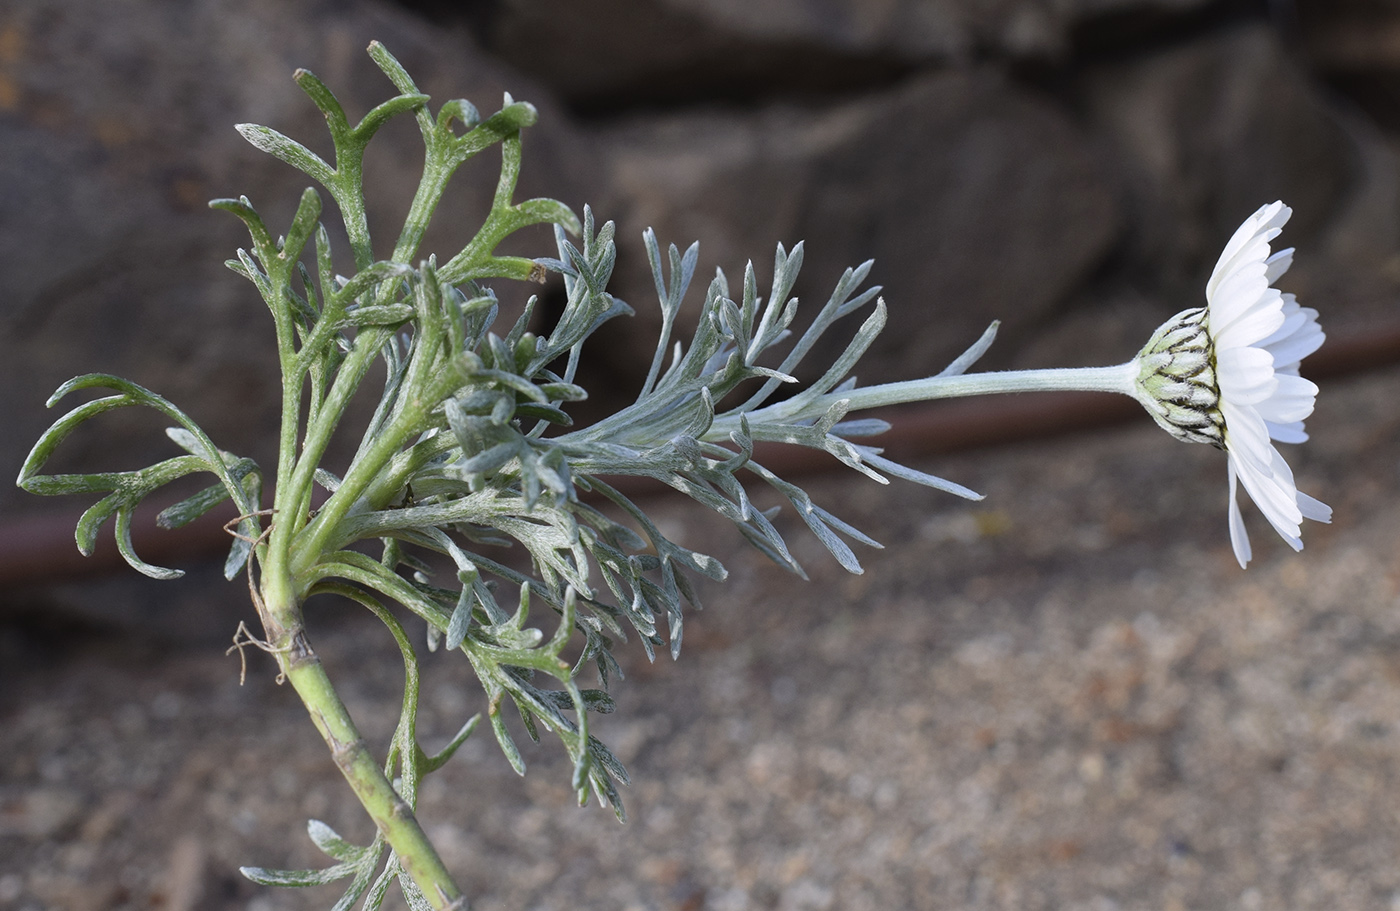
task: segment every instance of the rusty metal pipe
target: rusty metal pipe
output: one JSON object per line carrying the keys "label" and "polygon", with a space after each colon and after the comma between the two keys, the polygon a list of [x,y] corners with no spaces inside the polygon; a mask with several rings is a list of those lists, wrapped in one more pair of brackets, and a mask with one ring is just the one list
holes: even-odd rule
{"label": "rusty metal pipe", "polygon": [[[884,415],[894,426],[878,440],[889,456],[898,460],[912,460],[931,455],[1042,438],[1117,424],[1137,415],[1141,407],[1126,397],[1073,392],[1011,395],[975,401],[959,400],[888,409]],[[13,586],[97,575],[126,568],[110,537],[101,537],[92,556],[84,559],[74,546],[74,530],[80,511],[64,511],[0,520],[0,585]],[[181,529],[167,532],[154,525],[154,516],[167,502],[140,509],[133,524],[133,545],[146,561],[169,566],[216,558],[230,543],[222,525],[235,516],[229,505]],[[1400,363],[1400,323],[1332,337],[1326,346],[1308,360],[1307,375],[1313,378],[1339,377]],[[837,470],[840,464],[824,453],[792,446],[759,444],[754,458],[785,478]],[[619,478],[618,483],[629,496],[646,496],[668,490],[645,479]]]}

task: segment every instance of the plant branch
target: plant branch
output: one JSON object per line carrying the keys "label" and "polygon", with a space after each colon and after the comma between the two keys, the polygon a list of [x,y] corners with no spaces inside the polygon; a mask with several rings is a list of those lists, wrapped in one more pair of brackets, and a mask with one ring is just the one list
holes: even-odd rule
{"label": "plant branch", "polygon": [[305,705],[312,720],[331,751],[335,763],[404,868],[433,908],[461,911],[467,907],[466,900],[416,819],[411,805],[394,788],[369,750],[305,635],[303,628],[285,629],[271,642],[280,666]]}

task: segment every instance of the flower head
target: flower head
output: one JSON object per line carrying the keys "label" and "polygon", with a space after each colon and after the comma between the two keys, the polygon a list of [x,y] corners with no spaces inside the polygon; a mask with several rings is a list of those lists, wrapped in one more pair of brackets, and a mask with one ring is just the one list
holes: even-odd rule
{"label": "flower head", "polygon": [[1183,311],[1165,322],[1139,354],[1135,395],[1159,424],[1181,440],[1212,443],[1228,455],[1230,534],[1235,555],[1243,568],[1252,553],[1235,494],[1241,483],[1276,531],[1296,550],[1301,550],[1301,519],[1330,522],[1330,507],[1297,490],[1292,473],[1272,441],[1295,443],[1308,439],[1302,425],[1313,409],[1318,387],[1299,375],[1299,363],[1325,341],[1315,310],[1299,306],[1292,294],[1281,293],[1271,286],[1291,266],[1292,248],[1271,254],[1270,245],[1292,213],[1282,202],[1273,202],[1251,215],[1230,238],[1206,286],[1207,307]]}

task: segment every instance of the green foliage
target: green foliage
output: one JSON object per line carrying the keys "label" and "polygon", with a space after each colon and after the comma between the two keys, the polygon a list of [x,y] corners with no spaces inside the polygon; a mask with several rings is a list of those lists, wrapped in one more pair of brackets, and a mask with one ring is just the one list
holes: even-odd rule
{"label": "green foliage", "polygon": [[[213,473],[220,483],[165,509],[156,520],[162,527],[175,528],[194,520],[231,496],[244,514],[225,566],[230,579],[246,564],[256,528],[255,507],[260,495],[261,477],[254,463],[218,449],[189,417],[163,398],[134,383],[110,375],[88,374],[67,381],[46,402],[50,408],[77,389],[108,389],[117,393],[76,406],[52,425],[34,446],[21,469],[17,484],[31,493],[46,495],[109,493],[84,513],[76,528],[77,547],[86,557],[92,554],[100,527],[115,515],[115,537],[121,555],[134,569],[159,580],[182,577],[183,571],[155,566],[139,559],[132,546],[130,530],[134,508],[150,493],[179,478],[202,472]],[[106,412],[128,406],[149,406],[180,424],[167,430],[168,436],[189,455],[171,458],[141,470],[90,474],[44,475],[39,471],[60,443],[82,423]]]}
{"label": "green foliage", "polygon": [[[161,513],[162,525],[181,526],[231,496],[242,517],[227,567],[230,578],[247,563],[270,640],[279,625],[293,629],[302,601],[319,594],[341,596],[379,615],[401,648],[406,671],[404,709],[382,768],[411,809],[421,777],[439,767],[477,726],[474,717],[442,752],[429,757],[417,742],[418,656],[388,604],[401,605],[426,624],[430,651],[443,646],[466,656],[485,690],[487,719],[505,757],[522,774],[526,767],[506,723],[508,706],[533,740],[542,728],[557,736],[573,760],[572,784],[582,804],[594,794],[624,816],[616,784],[627,775],[613,754],[589,732],[589,714],[613,709],[605,688],[619,670],[612,649],[634,631],[650,658],[658,646],[679,655],[686,605],[700,608],[695,579],[724,580],[720,562],[666,538],[639,506],[604,479],[639,475],[669,486],[729,519],[758,549],[794,573],[803,573],[768,512],[754,507],[740,478],[746,475],[776,489],[845,569],[862,571],[848,540],[879,546],[754,460],[756,441],[779,442],[818,449],[883,483],[876,469],[969,496],[970,491],[879,458],[877,449],[850,442],[885,430],[883,421],[846,420],[850,371],[885,323],[884,303],[876,301],[844,353],[798,396],[764,407],[825,331],[875,300],[879,288],[861,289],[872,264],[848,270],[806,330],[794,336],[797,302],[790,294],[803,260],[802,246],[777,249],[770,292],[762,296],[751,264],[736,296],[720,272],[706,286],[694,338],[685,346],[671,337],[697,265],[697,247],[663,249],[650,229],[644,234],[662,314],[661,338],[636,402],[592,426],[573,429],[567,406],[587,396],[575,380],[584,344],[603,322],[632,310],[606,291],[616,257],[613,227],[547,198],[514,202],[523,129],[536,121],[533,107],[506,97],[500,110],[484,120],[466,100],[448,101],[435,113],[403,68],[376,42],[369,53],[399,92],[353,126],[330,89],[304,69],[294,79],[325,116],[335,148],[332,163],[267,126],[240,125],[247,141],[304,172],[333,199],[351,245],[356,274],[337,277],[319,191],[308,187],[286,232],[275,237],[247,197],[211,202],[245,222],[252,244],[227,265],[255,286],[274,318],[284,393],[280,444],[268,527],[256,465],[219,450],[185,413],[133,383],[107,376],[81,377],[62,386],[49,404],[75,390],[102,387],[118,394],[79,405],[54,424],[34,448],[18,482],[33,493],[105,493],[77,526],[79,548],[89,553],[101,523],[115,515],[117,542],[133,567],[161,579],[179,574],[142,562],[130,548],[131,509],[150,492],[185,474],[210,471],[220,483]],[[126,404],[152,406],[178,423],[170,438],[188,453],[136,472],[45,476],[38,471],[67,433],[89,419]],[[362,186],[363,149],[390,116],[412,113],[427,148],[422,180],[388,260],[374,261]],[[377,906],[395,877],[415,907],[430,905],[381,835],[369,846],[352,847],[322,823],[310,823],[311,838],[336,864],[320,871],[244,870],[253,880],[275,886],[352,880],[337,908]],[[475,236],[444,261],[419,249],[429,221],[456,167],[489,149],[500,148],[501,168],[492,206]],[[328,444],[376,359],[385,363],[386,384],[348,470],[338,479],[321,464]],[[491,279],[542,281],[548,271],[561,275],[567,299],[557,323],[544,332],[533,328],[534,298],[503,332]],[[555,225],[556,255],[531,259],[495,254],[503,238],[539,222]],[[508,564],[498,547],[517,544],[529,555],[529,571]],[[451,562],[451,579],[431,576],[427,553]],[[582,690],[577,678],[591,664],[604,690]],[[549,636],[532,623],[531,609],[555,628]],[[963,370],[986,347],[983,343],[954,367]],[[503,606],[505,589],[516,589],[514,610]],[[365,542],[377,542],[378,560],[364,553]],[[761,363],[782,346],[776,367]],[[314,487],[329,491],[313,509]]]}

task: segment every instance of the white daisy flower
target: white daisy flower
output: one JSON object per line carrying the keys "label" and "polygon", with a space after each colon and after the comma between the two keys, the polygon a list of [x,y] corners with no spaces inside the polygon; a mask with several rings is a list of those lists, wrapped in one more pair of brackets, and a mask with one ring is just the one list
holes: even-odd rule
{"label": "white daisy flower", "polygon": [[[940,374],[922,379],[857,388],[852,379],[833,391],[809,391],[747,413],[748,424],[814,424],[837,408],[842,415],[880,406],[983,394],[1060,390],[1120,392],[1135,397],[1162,427],[1181,440],[1213,444],[1228,454],[1230,536],[1235,556],[1243,568],[1252,554],[1236,496],[1241,483],[1277,532],[1298,551],[1302,519],[1330,522],[1330,507],[1297,490],[1292,473],[1272,442],[1298,443],[1308,439],[1302,425],[1313,409],[1318,387],[1299,375],[1299,363],[1325,341],[1314,310],[1299,306],[1294,297],[1271,287],[1292,263],[1292,248],[1271,255],[1270,245],[1292,213],[1281,201],[1261,207],[1231,236],[1206,286],[1206,306],[1181,312],[1161,326],[1134,360],[1115,366],[965,373],[996,336],[995,322],[977,343]],[[718,442],[749,431],[733,412],[715,418],[705,439]],[[902,476],[974,499],[981,496],[950,482],[901,467]],[[870,467],[878,450],[856,446],[851,451]]]}
{"label": "white daisy flower", "polygon": [[1251,549],[1236,496],[1240,482],[1277,532],[1296,550],[1301,550],[1301,519],[1330,522],[1331,508],[1297,490],[1292,473],[1272,441],[1295,443],[1308,439],[1302,423],[1312,412],[1318,388],[1299,374],[1299,363],[1325,341],[1315,310],[1299,306],[1292,294],[1283,294],[1271,286],[1291,265],[1292,248],[1270,255],[1270,245],[1292,213],[1281,201],[1264,206],[1246,220],[1229,240],[1206,286],[1207,307],[1183,311],[1162,325],[1139,355],[1135,395],[1159,424],[1181,440],[1212,443],[1228,455],[1230,535],[1235,555],[1242,568],[1251,559]]}

